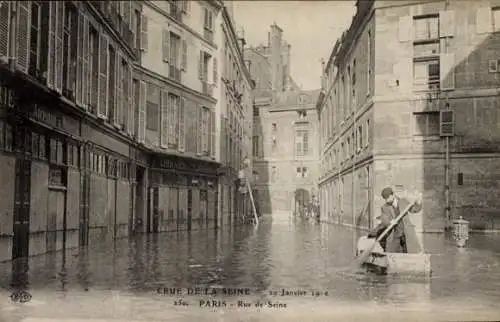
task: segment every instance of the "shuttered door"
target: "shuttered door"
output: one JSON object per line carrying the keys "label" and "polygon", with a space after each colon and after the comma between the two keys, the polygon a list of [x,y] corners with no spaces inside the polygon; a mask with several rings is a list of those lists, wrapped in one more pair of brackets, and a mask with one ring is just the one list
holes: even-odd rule
{"label": "shuttered door", "polygon": [[9,57],[9,41],[10,33],[9,35],[10,29],[10,1],[2,1],[2,5],[0,5],[0,58],[5,57]]}
{"label": "shuttered door", "polygon": [[109,68],[108,64],[109,58],[108,59],[109,47],[108,49],[109,44],[107,36],[100,34],[99,59],[99,65],[100,63],[99,72],[99,91],[98,112],[98,116],[102,118],[107,118],[108,102],[108,80]]}
{"label": "shuttered door", "polygon": [[145,114],[147,94],[146,84],[143,80],[140,83],[140,101],[138,105],[139,112],[138,115],[138,140],[141,144],[145,142]]}
{"label": "shuttered door", "polygon": [[54,81],[54,85],[57,92],[61,93],[63,85],[63,57],[64,51],[63,44],[64,20],[64,10],[65,4],[62,0],[58,2],[55,2],[56,8],[56,13],[57,17],[55,35],[55,58]]}
{"label": "shuttered door", "polygon": [[17,40],[16,38],[17,46],[17,68],[23,72],[27,73],[29,64],[30,27],[31,20],[30,15],[30,11],[31,5],[30,1],[19,1],[18,14],[18,21]]}

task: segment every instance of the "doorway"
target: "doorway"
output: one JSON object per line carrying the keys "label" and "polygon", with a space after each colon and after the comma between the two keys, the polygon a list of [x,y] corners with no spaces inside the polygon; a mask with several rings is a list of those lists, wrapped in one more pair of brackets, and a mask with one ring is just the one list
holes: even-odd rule
{"label": "doorway", "polygon": [[193,197],[193,193],[192,189],[188,189],[187,196],[187,230],[190,231],[192,230],[192,213]]}
{"label": "doorway", "polygon": [[81,192],[80,209],[79,232],[79,245],[84,246],[88,245],[89,229],[89,215],[90,185],[90,173],[86,170],[82,169],[80,177],[81,183],[80,181]]}
{"label": "doorway", "polygon": [[16,160],[15,171],[15,186],[13,231],[12,260],[29,256],[29,231],[30,209],[31,176],[31,160],[28,160],[19,158]]}
{"label": "doorway", "polygon": [[159,218],[159,187],[155,187],[150,189],[149,200],[147,223],[148,230],[146,231],[149,233],[153,232],[154,233],[158,233],[159,231],[159,223],[160,225]]}
{"label": "doorway", "polygon": [[145,170],[142,166],[137,166],[136,170],[135,205],[134,227],[133,231],[135,233],[139,231],[143,232],[143,224],[144,212],[145,204],[144,206],[145,198],[145,189],[144,182]]}

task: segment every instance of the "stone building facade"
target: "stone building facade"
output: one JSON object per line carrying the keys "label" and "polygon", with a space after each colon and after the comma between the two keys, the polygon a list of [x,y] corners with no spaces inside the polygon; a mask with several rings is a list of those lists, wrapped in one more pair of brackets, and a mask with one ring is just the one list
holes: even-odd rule
{"label": "stone building facade", "polygon": [[253,103],[252,91],[254,83],[244,61],[245,41],[243,31],[235,26],[231,1],[225,1],[226,5],[221,13],[221,21],[222,29],[219,35],[218,43],[221,44],[219,54],[219,61],[223,63],[220,78],[220,82],[217,113],[216,118],[220,123],[220,130],[217,139],[219,143],[219,158],[221,165],[221,175],[219,183],[220,199],[220,212],[223,218],[230,223],[239,223],[250,210],[249,196],[245,189],[240,189],[243,184],[240,180],[238,174],[244,167],[245,158],[251,161],[245,169],[245,174],[250,178],[246,180],[252,180],[252,176],[247,175],[252,173],[251,153],[251,142],[253,123],[252,109]]}
{"label": "stone building facade", "polygon": [[424,210],[420,229],[429,232],[441,232],[452,224],[452,220],[460,216],[470,221],[473,229],[498,229],[500,206],[496,178],[500,172],[498,119],[499,113],[498,97],[499,79],[498,59],[500,15],[496,9],[500,3],[493,1],[402,1],[397,3],[390,1],[357,1],[357,11],[350,27],[336,43],[324,68],[322,91],[317,104],[321,127],[321,173],[319,182],[323,220],[364,227],[372,227],[382,202],[379,192],[386,186],[392,186],[401,193],[420,191],[424,198]]}
{"label": "stone building facade", "polygon": [[318,122],[315,104],[319,91],[302,91],[293,80],[290,74],[290,65],[291,46],[282,39],[282,29],[274,23],[271,27],[268,39],[268,45],[249,48],[245,54],[245,58],[256,84],[254,92],[253,161],[254,172],[258,175],[254,186],[257,190],[260,210],[264,214],[299,211],[301,207],[306,206],[312,199],[312,195],[317,194],[316,187],[316,182],[318,175]]}
{"label": "stone building facade", "polygon": [[42,1],[1,1],[0,6],[0,208],[2,212],[0,222],[0,261],[78,246],[85,246],[96,241],[122,237],[136,233],[217,228],[223,221],[218,212],[218,188],[220,156],[217,140],[220,136],[217,116],[220,82],[216,60],[220,53],[216,35],[221,34],[220,22],[223,5],[221,1]]}

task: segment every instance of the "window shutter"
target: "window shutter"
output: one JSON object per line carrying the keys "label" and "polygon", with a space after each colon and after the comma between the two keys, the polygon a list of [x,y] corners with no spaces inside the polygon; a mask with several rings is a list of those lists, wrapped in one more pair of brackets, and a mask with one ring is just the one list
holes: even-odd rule
{"label": "window shutter", "polygon": [[214,86],[217,86],[218,82],[218,68],[217,59],[215,58],[213,58],[213,82]]}
{"label": "window shutter", "polygon": [[30,35],[30,25],[31,21],[30,14],[30,10],[31,6],[30,1],[18,1],[18,19],[17,40],[16,38],[17,46],[17,52],[16,56],[17,68],[23,72],[27,74],[29,63],[29,57]]}
{"label": "window shutter", "polygon": [[203,71],[204,53],[202,50],[200,50],[199,57],[198,76],[200,80],[203,80],[204,78]]}
{"label": "window shutter", "polygon": [[163,148],[167,148],[168,144],[168,132],[169,128],[168,123],[168,92],[163,90],[161,91],[160,114],[160,147]]}
{"label": "window shutter", "polygon": [[190,2],[189,0],[185,0],[183,1],[182,2],[182,11],[187,14],[188,12],[189,14],[190,8]]}
{"label": "window shutter", "polygon": [[181,65],[182,71],[187,71],[187,42],[184,38],[182,41],[182,61]]}
{"label": "window shutter", "polygon": [[[89,82],[90,78],[89,67],[89,59],[88,55],[89,51],[89,24],[88,19],[84,17],[83,32],[83,46],[82,50],[83,60],[82,71],[83,69],[82,90],[82,102],[86,110],[88,109],[89,99]],[[51,6],[52,6],[54,2],[51,2]]]}
{"label": "window shutter", "polygon": [[452,110],[443,110],[441,111],[440,112],[440,136],[447,136],[451,137],[454,136],[455,124],[454,114]]}
{"label": "window shutter", "polygon": [[108,43],[108,38],[103,34],[100,35],[99,56],[99,89],[98,112],[98,116],[102,118],[106,119],[108,114],[108,63],[109,61],[108,56],[109,52]]}
{"label": "window shutter", "polygon": [[10,11],[11,13],[10,5],[10,1],[2,1],[2,5],[0,5],[0,57],[9,57],[9,49],[10,27]]}
{"label": "window shutter", "polygon": [[56,21],[57,12],[56,7],[56,2],[49,2],[49,20],[48,24],[49,28],[48,37],[48,51],[47,56],[48,54],[47,82],[47,86],[53,89],[55,85],[55,80],[54,82],[55,74],[55,43]]}
{"label": "window shutter", "polygon": [[167,63],[169,62],[170,58],[170,35],[169,30],[165,29],[163,29],[162,32],[162,41],[163,47],[162,45],[163,53],[163,61]]}
{"label": "window shutter", "polygon": [[124,19],[127,24],[130,24],[131,18],[131,1],[124,1]]}
{"label": "window shutter", "polygon": [[303,153],[306,154],[309,152],[308,137],[308,133],[306,130],[303,134]]}
{"label": "window shutter", "polygon": [[145,114],[147,98],[146,82],[142,81],[140,83],[140,100],[138,108],[139,108],[138,119],[138,142],[140,143],[144,143],[145,141],[145,120],[146,122]]}
{"label": "window shutter", "polygon": [[148,46],[148,18],[146,15],[142,15],[141,18],[141,40],[140,38],[141,47],[140,49],[145,52],[147,52]]}
{"label": "window shutter", "polygon": [[118,118],[119,116],[118,123],[120,128],[124,128],[123,127],[125,116],[123,94],[123,74],[124,72],[122,64],[122,56],[121,54],[117,52],[116,59],[117,81],[117,98],[118,104],[117,108],[118,112]]}
{"label": "window shutter", "polygon": [[404,16],[399,18],[398,31],[398,37],[400,42],[405,42],[410,41],[413,37],[412,38],[413,28],[413,20],[411,16]]}
{"label": "window shutter", "polygon": [[210,121],[211,141],[211,145],[210,149],[211,153],[211,157],[214,158],[216,157],[216,127],[215,120],[216,122],[215,115],[215,111],[213,110],[210,111],[210,116],[211,120]]}
{"label": "window shutter", "polygon": [[439,14],[439,29],[440,37],[450,37],[454,36],[455,20],[455,12],[452,10],[449,10],[445,11],[441,11]]}
{"label": "window shutter", "polygon": [[454,73],[455,64],[454,53],[443,53],[440,57],[440,76],[441,90],[453,90],[455,86],[455,71]]}
{"label": "window shutter", "polygon": [[128,95],[127,104],[128,110],[128,130],[127,132],[131,135],[133,135],[134,131],[134,115],[133,94],[134,90],[133,89],[132,68],[132,64],[129,64],[127,70],[127,75]]}
{"label": "window shutter", "polygon": [[77,70],[76,84],[77,88],[76,89],[76,102],[78,105],[82,105],[82,96],[83,62],[83,43],[82,45],[83,37],[83,15],[80,13],[78,16],[78,27],[77,36],[78,34],[77,43],[77,67],[76,72]]}
{"label": "window shutter", "polygon": [[202,131],[203,113],[203,107],[199,106],[198,105],[197,114],[197,127],[196,132],[197,130],[196,141],[196,147],[197,155],[201,155],[202,153],[202,139],[203,135]]}
{"label": "window shutter", "polygon": [[58,2],[55,2],[57,11],[57,19],[55,35],[55,76],[54,83],[56,91],[60,92],[61,94],[63,85],[62,83],[63,79],[63,56],[64,52],[63,43],[64,14],[65,3],[62,0]]}
{"label": "window shutter", "polygon": [[122,107],[121,90],[121,72],[120,55],[118,51],[119,50],[117,50],[114,57],[113,58],[115,61],[115,99],[116,97],[115,102],[113,117],[113,124],[117,127],[119,127],[121,123],[122,115],[121,111]]}
{"label": "window shutter", "polygon": [[180,98],[179,115],[179,121],[178,119],[179,125],[179,139],[178,148],[180,152],[184,152],[185,150],[185,136],[186,138],[185,131],[185,98]]}
{"label": "window shutter", "polygon": [[492,12],[490,7],[482,7],[477,9],[476,14],[476,32],[479,34],[488,33],[492,31]]}

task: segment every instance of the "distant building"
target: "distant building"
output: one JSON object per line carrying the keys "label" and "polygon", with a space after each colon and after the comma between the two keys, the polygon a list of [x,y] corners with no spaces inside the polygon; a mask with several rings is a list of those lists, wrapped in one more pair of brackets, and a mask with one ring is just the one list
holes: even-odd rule
{"label": "distant building", "polygon": [[421,191],[424,197],[422,230],[440,232],[451,225],[453,219],[462,216],[470,221],[473,228],[497,230],[500,226],[500,204],[496,179],[500,173],[500,145],[498,92],[499,86],[498,49],[500,45],[500,15],[497,11],[500,1],[480,1],[357,1],[357,10],[350,27],[336,43],[324,68],[322,91],[317,104],[321,127],[321,173],[319,183],[323,220],[364,227],[372,226],[382,201],[379,193],[386,186],[393,186],[398,190]]}
{"label": "distant building", "polygon": [[259,205],[262,213],[292,212],[308,205],[316,191],[316,182],[318,175],[318,124],[315,104],[319,91],[302,91],[295,83],[290,74],[290,64],[291,46],[282,39],[282,29],[274,23],[269,34],[267,46],[260,46],[249,48],[245,54],[248,66],[256,84],[254,92],[255,101],[254,110],[253,153],[253,166],[258,178],[256,183]]}

